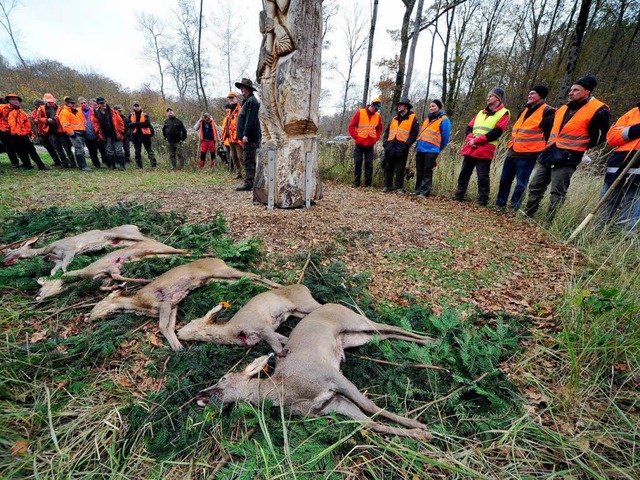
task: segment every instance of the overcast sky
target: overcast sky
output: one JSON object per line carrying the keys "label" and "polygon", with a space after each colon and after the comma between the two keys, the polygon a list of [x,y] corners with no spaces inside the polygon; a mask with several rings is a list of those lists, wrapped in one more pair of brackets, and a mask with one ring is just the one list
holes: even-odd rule
{"label": "overcast sky", "polygon": [[[27,59],[53,59],[82,71],[97,71],[110,77],[129,89],[134,89],[147,82],[153,86],[154,64],[140,58],[144,37],[137,27],[136,13],[148,12],[167,19],[173,18],[177,0],[19,0],[19,5],[12,14],[13,27],[17,32],[21,54]],[[249,52],[237,51],[238,55],[249,54],[256,60],[261,40],[258,24],[258,16],[262,6],[262,0],[204,0],[206,19],[214,18],[222,3],[232,9],[234,17],[244,19],[241,37]],[[374,49],[374,62],[384,57],[391,57],[400,47],[389,38],[387,30],[400,28],[404,6],[400,0],[381,0]],[[354,4],[361,8],[368,28],[372,1],[368,0],[335,0],[340,9],[340,14],[332,19],[331,50],[322,52],[324,62],[335,57],[340,67],[344,57],[344,22],[353,15]],[[323,72],[323,88],[331,89],[332,97],[323,101],[322,110],[329,114],[341,101],[341,93],[344,83],[340,76],[328,70]],[[416,63],[419,81],[420,71],[425,71],[428,60],[427,40],[421,36]],[[7,35],[2,31],[0,52],[14,62],[16,58]],[[216,61],[211,26],[202,45],[208,50],[213,66]],[[222,96],[227,93],[227,85],[220,81],[211,81],[209,95]],[[364,55],[354,75],[356,84],[362,89],[365,61]],[[249,67],[249,75],[254,79],[255,61]],[[372,79],[380,78],[375,65]],[[199,1],[193,0],[194,8],[199,8]]]}

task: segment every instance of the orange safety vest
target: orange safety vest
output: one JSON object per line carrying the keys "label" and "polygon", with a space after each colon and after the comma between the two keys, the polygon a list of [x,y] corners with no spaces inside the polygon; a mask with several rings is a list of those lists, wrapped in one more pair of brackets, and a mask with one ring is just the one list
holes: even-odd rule
{"label": "orange safety vest", "polygon": [[242,141],[238,139],[237,134],[237,119],[240,109],[237,105],[233,110],[229,109],[227,111],[225,117],[223,121],[223,128],[222,137],[224,141],[227,146],[231,143],[242,145]]}
{"label": "orange safety vest", "polygon": [[33,135],[31,124],[29,117],[26,112],[19,108],[17,109],[14,108],[8,111],[7,119],[9,126],[11,135],[22,136],[26,135],[31,136]]}
{"label": "orange safety vest", "polygon": [[0,104],[0,132],[9,132],[8,115],[9,112],[11,108],[11,104]]}
{"label": "orange safety vest", "polygon": [[395,139],[402,142],[406,142],[409,138],[413,122],[416,116],[415,113],[411,113],[408,118],[399,123],[398,123],[396,115],[393,119],[390,126],[389,131],[388,141],[391,141]]}
{"label": "orange safety vest", "polygon": [[430,122],[428,118],[424,120],[421,129],[418,140],[433,144],[439,147],[442,143],[442,138],[440,129],[440,125],[443,120],[448,117],[446,115],[442,115],[437,119],[431,122]]}
{"label": "orange safety vest", "polygon": [[512,137],[508,144],[508,148],[512,148],[514,152],[523,153],[532,153],[541,152],[546,146],[546,142],[543,130],[539,126],[543,119],[544,114],[548,105],[544,102],[528,118],[524,119],[528,109],[524,110],[514,125],[512,131]]}
{"label": "orange safety vest", "polygon": [[556,113],[552,130],[546,147],[548,147],[554,144],[559,148],[571,150],[579,152],[585,152],[588,146],[589,138],[588,126],[595,113],[603,106],[608,106],[594,97],[591,97],[587,103],[579,109],[567,123],[563,126],[561,126],[568,108],[567,104],[560,107]]}
{"label": "orange safety vest", "polygon": [[[147,127],[140,127],[140,130],[142,134],[147,135],[151,135],[151,129]],[[140,118],[139,123],[144,123],[146,119],[145,113],[141,111],[140,115]],[[136,120],[136,116],[135,112],[132,112],[130,116],[130,122],[137,122]],[[137,131],[139,127],[135,127],[132,129],[132,133],[137,133]]]}
{"label": "orange safety vest", "polygon": [[636,124],[640,123],[640,107],[635,107],[620,117],[607,133],[607,141],[611,147],[616,147],[616,151],[630,151],[637,150],[640,146],[640,139],[626,140],[622,136],[625,129]]}
{"label": "orange safety vest", "polygon": [[[213,137],[213,141],[218,141],[218,137],[217,126],[214,120],[212,118],[211,120]],[[203,141],[203,134],[204,134],[202,126],[202,124],[206,121],[203,119],[200,120],[199,131],[199,137],[200,141]]]}
{"label": "orange safety vest", "polygon": [[59,114],[59,120],[62,127],[65,132],[70,135],[77,131],[86,131],[85,118],[81,109],[77,107],[75,115],[71,108],[66,104],[61,110]]}
{"label": "orange safety vest", "polygon": [[[502,108],[491,115],[489,115],[483,110],[478,113],[475,118],[472,133],[474,137],[485,135],[494,128],[500,120],[505,114],[509,114],[509,110],[503,106]],[[498,140],[487,142],[488,144],[497,145]]]}
{"label": "orange safety vest", "polygon": [[357,126],[357,131],[358,137],[365,138],[369,137],[374,138],[376,137],[376,128],[380,122],[380,116],[377,111],[370,117],[366,107],[359,110],[359,122]]}

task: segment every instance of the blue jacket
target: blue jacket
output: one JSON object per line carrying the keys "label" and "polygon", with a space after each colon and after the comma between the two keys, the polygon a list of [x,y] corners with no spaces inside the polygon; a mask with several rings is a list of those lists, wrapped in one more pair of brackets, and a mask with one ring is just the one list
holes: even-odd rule
{"label": "blue jacket", "polygon": [[[439,147],[431,143],[420,140],[418,140],[417,145],[417,152],[434,153],[438,153],[447,146],[448,142],[449,144],[451,129],[451,122],[447,116],[440,124],[440,131],[442,139],[441,144]],[[435,120],[446,114],[441,110],[437,116],[431,120]]]}

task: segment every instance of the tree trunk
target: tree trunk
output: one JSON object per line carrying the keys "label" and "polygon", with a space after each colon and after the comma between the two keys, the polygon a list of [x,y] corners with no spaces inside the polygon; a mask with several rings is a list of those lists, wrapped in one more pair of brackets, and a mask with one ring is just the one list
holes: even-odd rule
{"label": "tree trunk", "polygon": [[412,14],[416,0],[402,0],[405,6],[405,12],[403,16],[403,21],[400,34],[401,47],[399,57],[399,62],[394,91],[392,105],[392,109],[397,103],[401,96],[405,74],[406,57],[409,45],[409,40],[408,31]]}
{"label": "tree trunk", "polygon": [[366,68],[363,92],[363,96],[362,105],[366,105],[368,101],[370,78],[373,46],[375,30],[377,21],[378,3],[379,0],[373,0],[373,10],[371,20],[371,24],[370,28],[368,46]]}
{"label": "tree trunk", "polygon": [[15,34],[13,31],[10,17],[10,13],[17,4],[17,2],[13,1],[8,9],[5,7],[4,2],[0,3],[0,7],[2,10],[4,20],[0,20],[0,25],[5,29],[8,34],[10,38],[18,58],[23,67],[27,69],[27,65],[20,53],[16,40]]}
{"label": "tree trunk", "polygon": [[409,58],[407,64],[407,68],[404,85],[401,96],[408,97],[411,85],[413,68],[414,64],[416,47],[417,46],[422,18],[422,13],[424,4],[424,0],[418,0],[417,10],[415,22],[415,27],[413,33],[413,37],[411,40],[411,45],[409,51]]}
{"label": "tree trunk", "polygon": [[565,103],[574,73],[578,58],[580,54],[585,29],[589,18],[589,14],[592,0],[582,0],[581,5],[572,39],[566,66],[565,72],[563,76],[556,101],[558,104]]}
{"label": "tree trunk", "polygon": [[[442,74],[442,100],[446,105],[448,102],[448,72],[449,50],[451,34],[455,12],[455,7],[446,13],[446,23],[447,27],[446,31],[446,35],[444,43],[443,63]],[[447,109],[450,115],[453,113],[450,109],[451,105],[447,105]]]}
{"label": "tree trunk", "polygon": [[205,110],[208,111],[208,102],[202,79],[201,47],[202,24],[203,12],[203,1],[205,0],[200,0],[200,8],[198,30],[198,50],[197,54],[198,64],[198,74],[201,91],[204,102]]}
{"label": "tree trunk", "polygon": [[426,92],[425,97],[425,101],[423,107],[422,114],[422,118],[425,118],[425,114],[427,109],[427,105],[429,101],[430,95],[430,87],[432,74],[432,70],[434,55],[434,50],[436,37],[438,34],[438,28],[436,23],[432,37],[431,41],[430,58],[428,71]]}

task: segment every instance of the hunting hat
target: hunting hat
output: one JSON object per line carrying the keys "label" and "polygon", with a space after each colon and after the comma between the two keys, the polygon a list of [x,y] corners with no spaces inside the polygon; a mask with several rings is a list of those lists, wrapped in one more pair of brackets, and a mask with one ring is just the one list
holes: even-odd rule
{"label": "hunting hat", "polygon": [[140,103],[138,101],[134,101],[132,105],[133,107],[140,106]]}
{"label": "hunting hat", "polygon": [[235,92],[231,91],[227,96],[228,99],[233,98],[235,98],[239,95]]}
{"label": "hunting hat", "polygon": [[106,101],[104,97],[101,96],[97,96],[99,97],[96,97],[96,102],[99,103],[106,103]]}
{"label": "hunting hat", "polygon": [[597,85],[597,80],[595,76],[591,74],[589,74],[580,78],[574,82],[574,85],[579,85],[586,89],[587,90],[592,91]]}
{"label": "hunting hat", "polygon": [[504,97],[505,93],[504,89],[503,89],[499,87],[494,87],[494,88],[490,90],[489,95],[492,95],[496,97],[502,102],[504,101]]}
{"label": "hunting hat", "polygon": [[76,101],[76,99],[70,96],[65,96],[63,100],[64,100],[65,103],[75,103]]}
{"label": "hunting hat", "polygon": [[17,98],[19,102],[22,102],[22,98],[16,94],[12,93],[8,93],[4,98],[4,99],[7,103],[12,98]]}
{"label": "hunting hat", "polygon": [[253,82],[248,78],[242,78],[241,82],[236,82],[235,84],[236,88],[241,88],[241,86],[245,86],[253,91],[257,91],[257,89],[253,86]]}
{"label": "hunting hat", "polygon": [[406,105],[410,110],[411,108],[412,110],[413,106],[410,99],[407,97],[401,97],[396,104],[397,105],[402,104]]}

